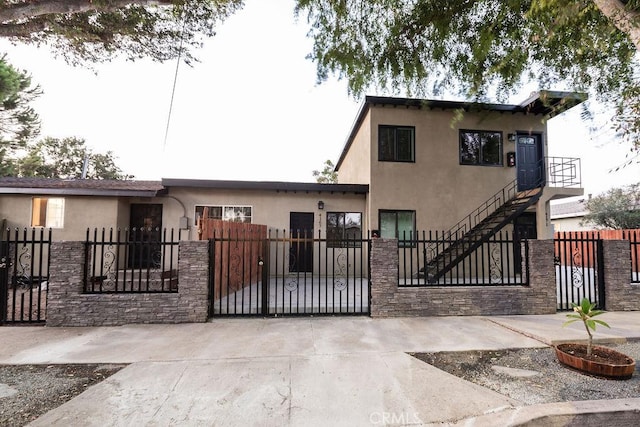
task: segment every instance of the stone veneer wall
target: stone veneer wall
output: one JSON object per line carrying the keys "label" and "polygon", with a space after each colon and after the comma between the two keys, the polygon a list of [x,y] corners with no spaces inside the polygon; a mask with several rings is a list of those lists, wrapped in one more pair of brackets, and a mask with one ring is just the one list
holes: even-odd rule
{"label": "stone veneer wall", "polygon": [[636,283],[631,283],[631,269],[630,242],[626,240],[603,240],[604,275],[605,291],[605,309],[611,311],[623,311],[640,310],[640,284]]}
{"label": "stone veneer wall", "polygon": [[555,269],[553,261],[554,246],[552,240],[541,240],[529,241],[529,283],[525,286],[456,286],[398,287],[398,262],[397,239],[372,239],[371,260],[371,317],[412,316],[488,315],[547,314],[556,313],[556,296]]}
{"label": "stone veneer wall", "polygon": [[51,246],[50,277],[47,300],[47,326],[92,326],[119,325],[135,323],[169,323],[206,322],[208,318],[208,266],[209,258],[207,241],[180,241],[178,258],[179,284],[177,293],[132,293],[110,294],[83,294],[83,274],[85,259],[84,242],[53,242]]}
{"label": "stone veneer wall", "polygon": [[[84,242],[53,242],[51,246],[50,276],[47,305],[47,326],[83,326],[120,325],[134,323],[178,323],[207,321],[209,300],[208,283],[209,253],[207,241],[182,241],[179,245],[179,293],[83,294]],[[555,267],[553,261],[554,245],[552,240],[529,240],[529,279],[527,285],[507,286],[456,286],[398,287],[398,260],[397,239],[375,238],[371,245],[371,317],[471,315],[551,314],[556,312]],[[640,284],[632,284],[629,241],[604,240],[603,247],[605,286],[605,308],[611,311],[640,310]]]}

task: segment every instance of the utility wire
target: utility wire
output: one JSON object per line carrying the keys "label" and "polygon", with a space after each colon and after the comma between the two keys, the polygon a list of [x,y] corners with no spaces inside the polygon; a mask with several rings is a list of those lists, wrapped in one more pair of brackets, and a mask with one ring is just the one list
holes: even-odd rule
{"label": "utility wire", "polygon": [[165,151],[168,138],[170,123],[172,112],[175,93],[176,86],[183,47],[184,33],[186,25],[186,15],[183,10],[183,26],[181,32],[179,50],[177,58],[172,90],[169,108],[166,125],[165,132],[164,140],[162,150]]}

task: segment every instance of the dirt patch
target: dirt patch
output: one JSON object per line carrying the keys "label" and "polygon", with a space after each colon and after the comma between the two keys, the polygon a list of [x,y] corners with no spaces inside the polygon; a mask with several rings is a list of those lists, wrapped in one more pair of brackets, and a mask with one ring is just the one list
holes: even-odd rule
{"label": "dirt patch", "polygon": [[[640,373],[637,368],[630,380],[614,380],[592,377],[567,368],[559,363],[552,348],[548,348],[480,351],[424,353],[411,354],[417,358],[455,376],[490,389],[527,405],[532,404],[572,401],[631,398],[640,398]],[[608,346],[637,360],[640,356],[640,342]]]}
{"label": "dirt patch", "polygon": [[66,402],[81,393],[89,387],[102,381],[126,366],[121,364],[74,364],[70,365],[0,365],[0,426],[23,426],[36,419],[40,416]]}

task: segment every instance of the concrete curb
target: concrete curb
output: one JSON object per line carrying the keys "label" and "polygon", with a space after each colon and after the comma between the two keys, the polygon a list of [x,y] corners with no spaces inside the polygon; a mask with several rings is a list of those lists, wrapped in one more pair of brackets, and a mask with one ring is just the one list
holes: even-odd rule
{"label": "concrete curb", "polygon": [[505,411],[500,413],[469,418],[452,424],[439,424],[443,426],[469,427],[520,426],[560,426],[579,425],[583,427],[600,427],[604,425],[637,425],[640,418],[640,397],[631,399],[602,400],[567,402],[533,405]]}

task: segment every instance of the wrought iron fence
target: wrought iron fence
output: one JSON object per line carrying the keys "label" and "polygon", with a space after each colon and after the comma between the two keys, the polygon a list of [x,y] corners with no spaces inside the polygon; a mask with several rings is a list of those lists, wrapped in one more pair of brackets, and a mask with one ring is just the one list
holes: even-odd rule
{"label": "wrought iron fence", "polygon": [[0,247],[0,323],[43,323],[46,319],[47,293],[48,289],[50,252],[49,251],[52,234],[51,229],[37,228],[29,228],[19,229],[6,229]]}
{"label": "wrought iron fence", "polygon": [[630,244],[631,254],[631,283],[640,283],[640,230],[623,230],[622,236],[624,240],[629,240]]}
{"label": "wrought iron fence", "polygon": [[212,300],[211,315],[273,315],[369,314],[369,238],[326,239],[303,233],[293,233],[282,230],[270,230],[267,235],[222,233],[210,239],[211,260],[212,264],[211,277]]}
{"label": "wrought iron fence", "polygon": [[85,249],[86,264],[84,279],[84,293],[129,293],[178,292],[178,246],[180,238],[180,230],[177,234],[172,230],[155,228],[107,229],[87,230]]}
{"label": "wrought iron fence", "polygon": [[604,287],[602,267],[603,263],[602,256],[602,241],[597,231],[593,232],[556,232],[554,238],[557,299],[557,310],[572,310],[572,303],[578,304],[583,298],[587,298],[602,308],[604,304]]}
{"label": "wrought iron fence", "polygon": [[398,241],[399,260],[398,281],[400,287],[421,286],[484,286],[507,285],[525,285],[528,281],[528,242],[514,238],[513,233],[502,231],[487,240],[471,253],[463,257],[457,257],[460,252],[456,252],[456,245],[465,245],[464,241],[447,232],[427,231],[407,234]]}

